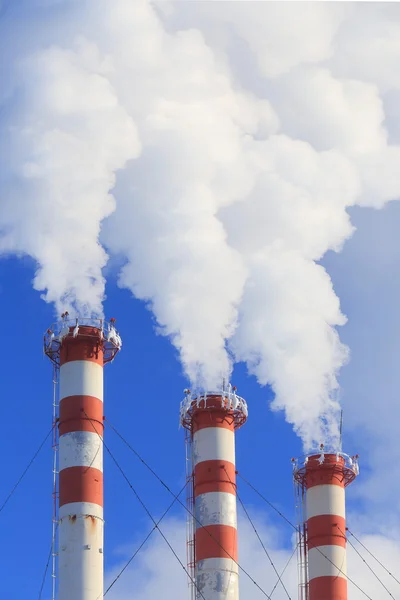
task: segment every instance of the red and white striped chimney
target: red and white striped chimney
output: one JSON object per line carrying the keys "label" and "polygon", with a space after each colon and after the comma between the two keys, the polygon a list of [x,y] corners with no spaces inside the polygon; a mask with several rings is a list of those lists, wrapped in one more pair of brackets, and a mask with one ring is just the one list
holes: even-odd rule
{"label": "red and white striped chimney", "polygon": [[181,406],[181,423],[190,433],[192,443],[194,536],[194,575],[196,587],[196,599],[201,600],[239,600],[238,577],[238,556],[235,451],[235,430],[247,420],[247,406],[245,401],[237,395],[235,389],[229,386],[227,390],[192,397],[189,391]]}
{"label": "red and white striped chimney", "polygon": [[305,497],[306,538],[308,574],[308,600],[347,600],[346,541],[345,487],[352,482],[358,473],[357,457],[352,458],[342,453],[325,453],[321,445],[321,453],[308,456],[303,462],[301,468],[295,470],[295,479],[304,487]]}
{"label": "red and white striped chimney", "polygon": [[98,600],[103,598],[103,532],[104,528],[103,509],[103,365],[113,359],[122,344],[113,324],[105,327],[101,321],[98,326],[76,322],[75,326],[70,326],[65,316],[63,322],[49,331],[45,339],[45,351],[59,368],[60,398],[58,423],[59,431],[59,462],[58,551],[58,600]]}

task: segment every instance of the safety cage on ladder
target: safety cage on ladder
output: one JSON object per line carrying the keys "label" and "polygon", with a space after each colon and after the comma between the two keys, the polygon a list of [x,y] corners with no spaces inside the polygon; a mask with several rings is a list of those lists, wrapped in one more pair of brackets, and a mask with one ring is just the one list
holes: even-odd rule
{"label": "safety cage on ladder", "polygon": [[307,524],[305,511],[306,509],[305,498],[306,500],[305,488],[294,478],[295,509],[296,507],[296,532],[297,554],[298,588],[298,600],[309,600],[308,587],[308,568],[307,545]]}

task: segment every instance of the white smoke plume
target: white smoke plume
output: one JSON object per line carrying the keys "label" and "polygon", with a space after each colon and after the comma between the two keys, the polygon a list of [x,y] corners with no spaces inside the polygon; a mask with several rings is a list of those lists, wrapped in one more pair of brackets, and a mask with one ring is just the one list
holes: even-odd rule
{"label": "white smoke plume", "polygon": [[37,261],[38,267],[34,281],[34,288],[44,292],[45,301],[54,302],[59,312],[66,308],[84,314],[101,314],[104,291],[102,270],[108,258],[98,239],[102,220],[113,212],[116,205],[110,192],[115,182],[115,171],[123,167],[128,159],[136,157],[140,147],[135,124],[121,105],[108,77],[110,66],[101,54],[97,45],[78,35],[71,47],[47,46],[21,58],[17,63],[3,107],[3,117],[0,124],[0,141],[3,164],[1,174],[0,253],[28,254]]}
{"label": "white smoke plume", "polygon": [[[399,6],[320,3],[160,2],[116,0],[41,2],[41,24],[18,49],[11,34],[5,36],[14,65],[2,93],[1,144],[7,155],[1,177],[2,201],[0,251],[29,254],[39,263],[34,288],[44,291],[46,300],[98,314],[104,294],[103,269],[109,253],[122,255],[127,260],[120,274],[120,283],[149,304],[161,330],[178,348],[186,375],[195,385],[212,387],[231,371],[233,361],[244,361],[262,384],[272,384],[276,395],[273,407],[283,409],[307,448],[322,439],[335,443],[339,408],[337,374],[349,355],[335,328],[346,322],[328,275],[319,262],[328,250],[339,251],[353,230],[346,208],[356,204],[378,208],[400,195],[400,147],[396,138],[398,79],[400,12]],[[8,30],[20,31],[17,16],[8,10]]]}

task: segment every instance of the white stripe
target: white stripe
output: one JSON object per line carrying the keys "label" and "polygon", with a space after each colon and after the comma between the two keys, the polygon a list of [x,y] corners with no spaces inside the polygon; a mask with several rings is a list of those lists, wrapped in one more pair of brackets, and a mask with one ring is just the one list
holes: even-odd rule
{"label": "white stripe", "polygon": [[196,569],[203,571],[209,570],[226,571],[234,573],[238,573],[239,569],[238,565],[233,559],[227,558],[208,558],[197,562]]}
{"label": "white stripe", "polygon": [[59,523],[58,531],[59,535],[58,558],[58,600],[97,600],[103,597],[103,533],[104,529],[103,521],[99,519],[81,518],[74,519],[63,518]]}
{"label": "white stripe", "polygon": [[70,396],[81,395],[93,396],[103,401],[103,370],[102,366],[91,361],[79,360],[68,362],[61,366],[60,371],[60,399]]}
{"label": "white stripe", "polygon": [[201,429],[194,434],[193,439],[193,457],[195,465],[201,462],[209,460],[223,460],[235,464],[235,441],[234,432],[222,427],[212,427]]}
{"label": "white stripe", "polygon": [[238,600],[239,596],[238,575],[238,566],[232,559],[224,558],[209,558],[198,562],[196,566],[196,581],[197,589],[196,598],[199,600]]}
{"label": "white stripe", "polygon": [[80,466],[87,467],[92,467],[101,471],[103,470],[103,445],[102,440],[96,432],[78,431],[61,435],[59,442],[59,471],[67,468]]}
{"label": "white stripe", "polygon": [[63,505],[59,507],[59,519],[62,519],[68,516],[73,515],[90,515],[98,518],[103,519],[104,512],[103,507],[97,504],[88,502],[71,502]]}
{"label": "white stripe", "polygon": [[345,493],[344,488],[334,485],[325,484],[312,487],[307,490],[306,501],[307,519],[321,515],[334,515],[345,518]]}
{"label": "white stripe", "polygon": [[197,528],[204,526],[218,524],[225,525],[237,528],[237,519],[236,496],[226,492],[210,492],[196,496],[195,503],[195,512]]}
{"label": "white stripe", "polygon": [[346,549],[340,546],[334,545],[328,545],[310,549],[308,555],[309,580],[319,577],[325,576],[340,577],[346,578],[347,569],[346,566]]}

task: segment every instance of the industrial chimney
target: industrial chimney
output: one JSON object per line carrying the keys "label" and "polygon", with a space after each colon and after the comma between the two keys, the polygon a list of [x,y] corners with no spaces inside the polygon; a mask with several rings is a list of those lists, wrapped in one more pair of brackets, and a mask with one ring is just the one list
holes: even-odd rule
{"label": "industrial chimney", "polygon": [[239,600],[238,575],[238,566],[235,449],[235,432],[247,419],[247,406],[245,400],[236,394],[236,389],[229,385],[226,389],[194,395],[189,390],[185,390],[186,397],[181,404],[180,419],[187,432],[188,494],[188,563],[192,600]]}
{"label": "industrial chimney", "polygon": [[59,377],[59,409],[56,418],[58,426],[58,512],[57,516],[58,532],[58,600],[98,600],[103,598],[103,441],[103,366],[114,359],[121,346],[121,340],[115,328],[113,319],[108,323],[93,319],[77,319],[71,322],[67,313],[63,313],[61,322],[52,326],[45,335],[44,346],[45,352],[53,362],[57,381]]}
{"label": "industrial chimney", "polygon": [[358,457],[351,457],[341,452],[334,453],[326,452],[321,444],[319,453],[306,456],[298,460],[292,459],[298,506],[300,512],[299,525],[299,600],[347,600],[346,549],[345,489],[358,475]]}

